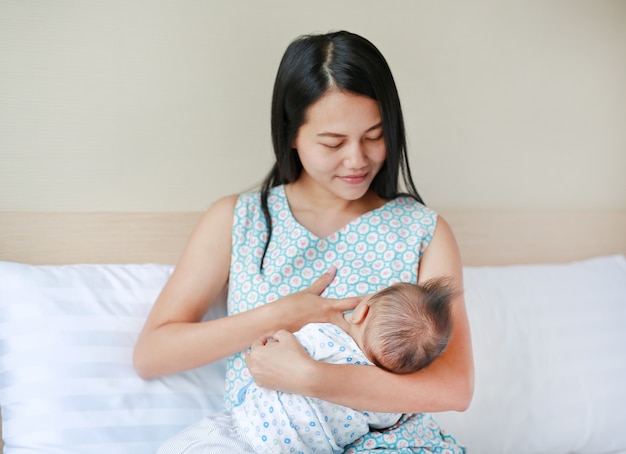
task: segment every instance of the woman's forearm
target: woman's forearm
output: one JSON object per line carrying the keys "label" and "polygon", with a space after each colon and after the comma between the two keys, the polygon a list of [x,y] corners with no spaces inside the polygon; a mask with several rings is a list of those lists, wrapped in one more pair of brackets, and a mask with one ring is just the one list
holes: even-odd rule
{"label": "woman's forearm", "polygon": [[261,337],[270,335],[282,326],[279,308],[272,304],[267,304],[256,309],[239,314],[203,322],[172,322],[141,334],[146,338],[140,339],[134,353],[134,365],[139,375],[146,379],[179,372],[208,364],[248,348],[253,341]]}
{"label": "woman's forearm", "polygon": [[473,378],[469,371],[448,371],[429,369],[408,375],[397,375],[372,366],[350,365],[340,365],[317,362],[311,363],[306,375],[307,379],[303,384],[303,393],[352,408],[368,411],[411,413],[450,411],[465,411],[470,404],[473,392]]}
{"label": "woman's forearm", "polygon": [[208,364],[248,348],[254,341],[272,336],[279,330],[283,329],[293,332],[312,320],[326,321],[331,315],[338,319],[344,310],[354,307],[359,298],[348,298],[340,300],[323,299],[319,295],[334,278],[334,269],[323,274],[307,289],[284,297],[278,300],[241,313],[213,320],[202,322],[193,321],[194,315],[190,316],[192,321],[171,321],[159,324],[149,320],[137,343],[134,355],[134,365],[139,375],[144,378],[150,378],[182,371]]}
{"label": "woman's forearm", "polygon": [[388,372],[373,366],[339,365],[310,361],[307,365],[307,370],[303,393],[353,408],[372,411],[414,413],[418,412],[463,411],[467,409],[472,399],[474,386],[474,367],[469,327],[462,298],[458,295],[453,311],[455,322],[453,332],[446,351],[428,367],[412,374],[400,375]]}

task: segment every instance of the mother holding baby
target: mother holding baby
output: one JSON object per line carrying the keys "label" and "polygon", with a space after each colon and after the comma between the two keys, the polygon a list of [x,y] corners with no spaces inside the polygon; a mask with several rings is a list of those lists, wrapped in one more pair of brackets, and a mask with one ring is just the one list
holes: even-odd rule
{"label": "mother holding baby", "polygon": [[[192,234],[173,273],[153,307],[136,346],[134,362],[139,375],[149,378],[194,368],[228,357],[225,409],[232,408],[238,388],[252,376],[259,386],[318,398],[360,410],[405,413],[399,424],[383,431],[372,431],[354,443],[346,452],[464,452],[452,437],[442,432],[430,413],[451,410],[463,411],[469,406],[473,392],[473,363],[469,325],[462,291],[456,294],[451,305],[453,330],[447,350],[426,369],[407,375],[394,374],[376,367],[318,362],[309,357],[291,333],[312,322],[328,322],[345,327],[344,312],[354,308],[362,297],[396,282],[421,282],[446,276],[457,289],[462,289],[462,266],[456,241],[447,222],[424,204],[413,183],[407,157],[403,117],[396,86],[386,60],[374,45],[361,36],[344,31],[299,37],[288,46],[280,64],[274,86],[271,116],[272,137],[276,161],[258,192],[222,197],[207,210]],[[227,290],[229,316],[215,320],[200,321],[220,293]]]}

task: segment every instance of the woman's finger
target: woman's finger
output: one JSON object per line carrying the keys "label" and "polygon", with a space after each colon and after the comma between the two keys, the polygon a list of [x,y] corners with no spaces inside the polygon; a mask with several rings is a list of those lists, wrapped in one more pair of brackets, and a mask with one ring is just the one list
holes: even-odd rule
{"label": "woman's finger", "polygon": [[251,343],[251,348],[259,347],[263,346],[267,344],[269,337],[267,336],[266,336],[259,338]]}
{"label": "woman's finger", "polygon": [[358,296],[339,299],[335,299],[333,304],[335,309],[339,311],[347,311],[355,308],[359,303],[366,295]]}
{"label": "woman's finger", "polygon": [[251,354],[245,357],[246,364],[250,373],[257,385],[287,392],[303,393],[301,387],[305,377],[302,375],[307,373],[306,361],[313,361],[302,346],[295,336],[286,330],[281,330],[272,335],[274,341],[253,350]]}
{"label": "woman's finger", "polygon": [[358,297],[353,297],[341,299],[337,299],[333,301],[334,305],[333,308],[335,311],[330,321],[332,323],[347,331],[349,328],[349,324],[345,317],[347,312],[353,310],[359,303],[364,297],[362,296],[356,296]]}
{"label": "woman's finger", "polygon": [[312,284],[307,290],[307,291],[315,294],[320,295],[333,280],[335,276],[336,272],[336,266],[331,266],[328,270],[312,283]]}
{"label": "woman's finger", "polygon": [[280,342],[285,341],[287,337],[293,336],[293,334],[286,330],[282,329],[274,333],[273,337],[275,341]]}

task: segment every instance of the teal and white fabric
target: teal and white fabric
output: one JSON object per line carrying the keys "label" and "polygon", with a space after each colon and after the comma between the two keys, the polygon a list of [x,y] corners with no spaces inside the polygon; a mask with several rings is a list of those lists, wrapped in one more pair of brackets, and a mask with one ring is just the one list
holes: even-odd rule
{"label": "teal and white fabric", "polygon": [[[434,211],[408,197],[399,197],[359,217],[325,238],[319,238],[298,223],[290,210],[283,185],[271,189],[268,203],[272,224],[272,233],[261,271],[260,263],[267,236],[267,229],[261,206],[259,193],[250,193],[240,196],[235,209],[233,228],[231,266],[228,294],[228,313],[235,314],[248,310],[310,286],[312,282],[331,266],[338,267],[336,278],[322,295],[326,297],[340,298],[372,293],[397,282],[417,282],[418,261],[434,235],[437,217]],[[394,428],[380,432],[372,431],[355,443],[350,452],[356,452],[380,449],[390,452],[424,452],[455,453],[463,451],[452,438],[442,433],[430,414],[404,416]],[[237,402],[238,392],[251,379],[241,352],[228,359],[227,367],[225,408],[230,411]]]}

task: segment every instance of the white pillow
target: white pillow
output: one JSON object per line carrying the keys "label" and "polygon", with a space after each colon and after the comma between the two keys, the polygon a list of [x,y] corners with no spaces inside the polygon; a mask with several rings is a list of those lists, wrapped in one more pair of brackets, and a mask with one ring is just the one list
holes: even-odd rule
{"label": "white pillow", "polygon": [[[33,266],[0,261],[0,397],[5,454],[22,452],[61,453],[107,453],[129,454],[154,453],[161,442],[181,429],[211,412],[222,409],[225,367],[223,362],[184,373],[147,381],[139,379],[132,366],[132,351],[139,332],[152,304],[172,271],[172,267],[163,265],[99,265]],[[207,316],[214,317],[225,314],[225,303],[220,301]]]}
{"label": "white pillow", "polygon": [[465,267],[464,272],[467,306],[472,332],[476,371],[474,399],[468,411],[463,413],[442,413],[435,416],[441,426],[469,448],[470,453],[487,454],[580,453],[598,454],[626,450],[626,274],[626,259],[622,256],[610,256],[566,264],[495,267]]}
{"label": "white pillow", "polygon": [[[160,442],[206,414],[222,408],[224,363],[149,381],[138,379],[131,365],[132,348],[150,307],[172,270],[168,265],[103,265],[35,266],[0,262],[0,386],[5,454],[21,452],[68,453],[154,453]],[[626,450],[626,385],[626,260],[620,255],[561,265],[534,265],[503,267],[465,267],[466,298],[472,331],[476,370],[476,390],[471,408],[465,413],[443,413],[435,415],[444,428],[469,447],[469,453],[597,453]],[[224,315],[224,301],[211,310],[209,317]]]}

